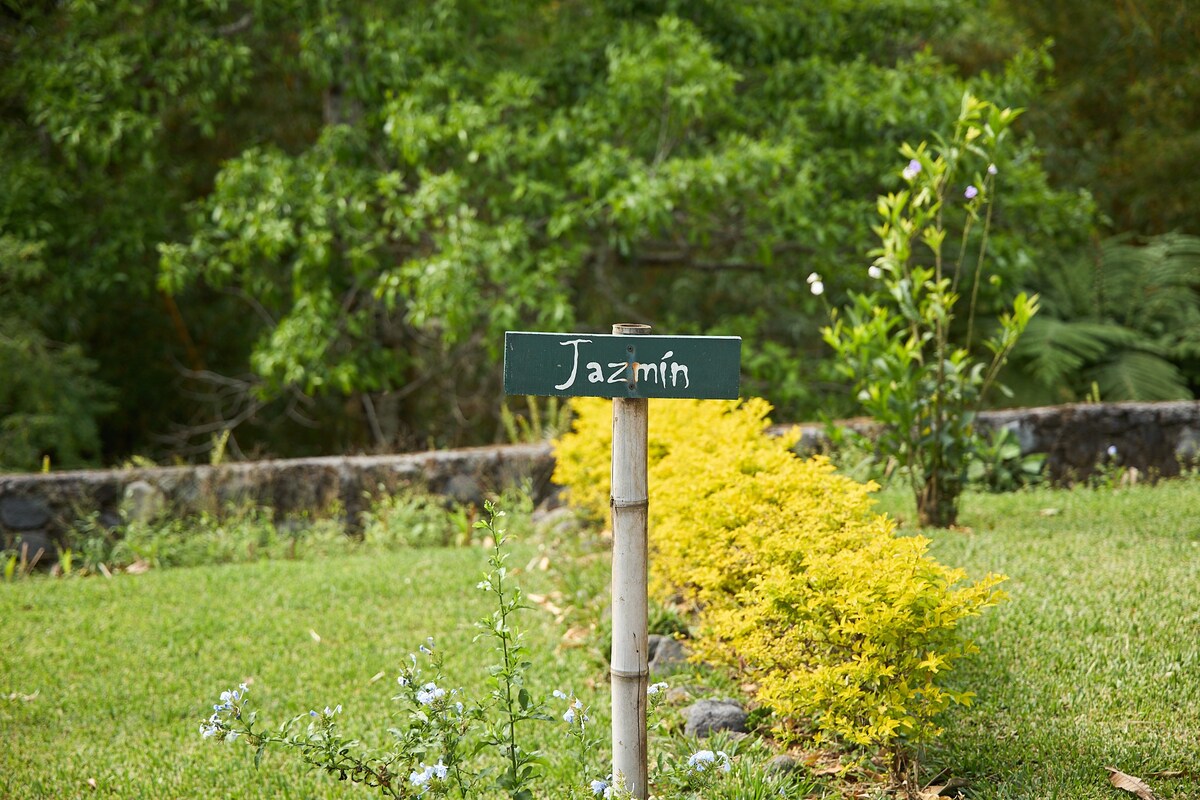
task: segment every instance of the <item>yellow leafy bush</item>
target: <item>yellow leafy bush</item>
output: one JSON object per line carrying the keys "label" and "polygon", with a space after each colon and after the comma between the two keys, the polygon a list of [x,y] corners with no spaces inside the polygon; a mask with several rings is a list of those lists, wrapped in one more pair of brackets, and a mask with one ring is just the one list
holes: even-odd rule
{"label": "yellow leafy bush", "polygon": [[[838,475],[824,458],[801,459],[791,451],[799,435],[767,436],[769,404],[753,398],[744,402],[670,400],[651,402],[649,438],[650,533],[652,585],[661,596],[682,595],[699,608],[702,634],[695,648],[700,657],[745,670],[758,688],[757,699],[776,713],[777,731],[783,737],[835,738],[865,746],[885,746],[901,738],[915,742],[938,733],[934,717],[950,703],[969,703],[970,693],[947,690],[940,682],[956,660],[975,649],[957,631],[958,622],[1001,600],[998,575],[971,584],[962,571],[943,566],[928,556],[926,538],[897,536],[893,520],[872,511],[874,488]],[[610,475],[611,413],[609,401],[590,399],[574,402],[576,417],[572,430],[557,440],[555,481],[566,487],[570,501],[600,516],[607,513]]]}

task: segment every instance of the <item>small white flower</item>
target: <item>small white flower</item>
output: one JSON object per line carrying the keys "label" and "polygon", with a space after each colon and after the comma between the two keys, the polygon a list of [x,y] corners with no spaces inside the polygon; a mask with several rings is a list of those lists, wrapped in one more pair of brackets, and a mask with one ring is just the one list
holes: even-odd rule
{"label": "small white flower", "polygon": [[824,286],[822,281],[818,280],[811,283],[810,288],[813,295],[818,296],[824,293]]}
{"label": "small white flower", "polygon": [[566,723],[570,725],[574,725],[576,720],[576,710],[573,708],[568,708],[566,712],[564,713],[562,718]]}
{"label": "small white flower", "polygon": [[723,751],[718,751],[716,755],[717,755],[721,762],[718,766],[719,770],[726,773],[730,772],[732,768],[730,757]]}
{"label": "small white flower", "polygon": [[475,588],[482,590],[487,590],[491,588],[491,584],[485,580],[477,583]]}
{"label": "small white flower", "polygon": [[993,163],[987,167],[987,171],[989,175],[995,176],[998,172],[997,166]]}
{"label": "small white flower", "polygon": [[703,772],[709,764],[713,764],[716,760],[716,754],[710,750],[700,750],[688,758],[688,767],[696,772]]}
{"label": "small white flower", "polygon": [[590,782],[590,788],[593,795],[598,796],[604,794],[609,787],[608,781],[597,779]]}
{"label": "small white flower", "polygon": [[442,759],[439,759],[438,763],[432,767],[431,767],[433,774],[437,779],[442,780],[446,779],[448,772],[448,767],[444,764]]}
{"label": "small white flower", "polygon": [[417,786],[425,786],[432,778],[434,774],[434,768],[430,766],[425,766],[422,762],[421,766],[423,770],[419,772],[413,771],[410,775],[410,782]]}
{"label": "small white flower", "polygon": [[907,180],[911,180],[923,170],[921,164],[917,159],[912,159],[902,172],[902,176]]}
{"label": "small white flower", "polygon": [[1106,452],[1109,457],[1115,457],[1118,453],[1118,448],[1114,445],[1109,445]]}
{"label": "small white flower", "polygon": [[806,280],[809,285],[822,281],[818,273],[813,272],[808,275]]}
{"label": "small white flower", "polygon": [[881,268],[875,265],[871,265],[868,270],[868,274],[870,278],[878,280],[883,276],[883,272]]}
{"label": "small white flower", "polygon": [[397,681],[400,686],[405,686],[409,685],[409,680],[407,676],[402,674],[403,675],[398,676]]}
{"label": "small white flower", "polygon": [[669,685],[665,682],[658,682],[650,685],[647,690],[648,696],[653,696],[669,688]]}
{"label": "small white flower", "polygon": [[569,699],[567,694],[560,690],[557,689],[552,692],[552,696],[558,699],[566,700]]}
{"label": "small white flower", "polygon": [[446,696],[446,689],[437,687],[434,682],[429,682],[421,687],[417,692],[416,699],[420,704],[429,706]]}

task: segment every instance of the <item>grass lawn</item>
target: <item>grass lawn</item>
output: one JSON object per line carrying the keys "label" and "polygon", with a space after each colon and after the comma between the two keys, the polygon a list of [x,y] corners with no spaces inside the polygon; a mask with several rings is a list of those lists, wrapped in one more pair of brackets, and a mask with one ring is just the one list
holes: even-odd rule
{"label": "grass lawn", "polygon": [[[472,621],[490,611],[487,595],[473,588],[486,569],[486,553],[476,549],[429,549],[363,556],[151,571],[146,574],[76,580],[26,580],[0,586],[0,798],[352,797],[373,795],[308,771],[289,755],[269,752],[257,773],[248,748],[203,742],[196,731],[221,691],[246,680],[267,722],[341,702],[347,730],[370,742],[382,743],[400,662],[432,633],[447,656],[447,671],[469,687],[481,685],[480,666],[492,662],[485,643],[473,644]],[[965,498],[962,521],[971,531],[930,532],[936,557],[976,574],[1006,572],[1011,600],[967,626],[983,652],[961,665],[951,679],[979,694],[974,706],[949,713],[943,738],[922,755],[929,778],[942,769],[968,781],[971,798],[1133,798],[1108,785],[1106,765],[1146,779],[1163,800],[1200,797],[1200,480],[1120,491],[1033,492]],[[585,688],[603,673],[582,648],[535,660],[534,689],[572,688],[601,705],[607,687]],[[534,653],[555,652],[563,632],[544,611],[525,617]],[[904,496],[887,492],[881,507],[907,520],[914,517]],[[520,576],[527,591],[547,591],[549,575],[532,570]],[[510,563],[523,567],[536,553],[528,546],[517,548]],[[570,757],[552,749],[551,760]]]}
{"label": "grass lawn", "polygon": [[[374,796],[308,770],[289,754],[269,751],[256,774],[250,748],[202,741],[197,729],[221,691],[247,681],[264,721],[275,724],[308,709],[343,703],[345,731],[383,745],[400,663],[432,634],[446,657],[446,671],[469,685],[492,659],[487,643],[472,644],[474,620],[491,612],[487,594],[474,588],[488,567],[483,549],[431,549],[320,561],[278,562],[152,571],[146,574],[76,580],[27,580],[0,588],[0,798],[189,798],[201,796],[250,798]],[[542,687],[579,687],[591,672],[582,653],[570,660],[541,659],[533,679]],[[530,646],[552,651],[561,635],[544,612],[529,612]],[[522,567],[533,551],[518,548],[510,563]],[[542,574],[525,574],[522,583],[535,583]]]}
{"label": "grass lawn", "polygon": [[[1133,798],[1109,786],[1107,766],[1145,779],[1160,798],[1200,799],[1200,481],[1192,480],[1124,490],[1037,491],[1003,495],[968,495],[961,519],[970,532],[930,531],[934,556],[978,575],[990,570],[1009,575],[1005,588],[1012,599],[966,626],[983,651],[959,668],[954,682],[979,694],[974,706],[950,713],[943,738],[924,755],[929,775],[943,769],[970,782],[969,796],[981,800],[1008,798]],[[915,519],[907,498],[888,492],[881,506],[900,518]]]}

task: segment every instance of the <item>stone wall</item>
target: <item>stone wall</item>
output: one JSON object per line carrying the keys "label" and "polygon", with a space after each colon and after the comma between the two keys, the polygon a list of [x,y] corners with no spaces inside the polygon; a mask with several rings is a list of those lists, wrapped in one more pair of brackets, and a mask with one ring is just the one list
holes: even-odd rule
{"label": "stone wall", "polygon": [[536,498],[552,492],[550,483],[553,461],[548,443],[382,456],[329,457],[262,461],[206,466],[0,475],[0,549],[24,550],[31,560],[41,549],[44,559],[51,561],[66,529],[75,521],[95,512],[104,527],[115,528],[131,517],[151,517],[163,509],[178,514],[218,511],[232,504],[252,503],[272,507],[278,518],[339,506],[352,528],[369,502],[369,495],[415,486],[463,502],[481,503],[486,493],[529,484]]}
{"label": "stone wall", "polygon": [[[1024,454],[1042,453],[1047,455],[1046,474],[1055,484],[1067,484],[1087,478],[1101,464],[1105,463],[1109,446],[1115,447],[1117,455],[1106,460],[1124,468],[1133,467],[1145,478],[1172,477],[1179,475],[1182,465],[1200,465],[1200,400],[1156,403],[1079,404],[982,412],[978,418],[979,427],[985,431],[1007,428],[1015,434]],[[823,425],[801,424],[802,438],[798,449],[807,453],[825,450],[828,444]],[[876,426],[869,419],[842,421],[843,426],[870,435]]]}
{"label": "stone wall", "polygon": [[[528,483],[538,501],[552,494],[553,458],[548,444],[532,444],[384,456],[332,457],[265,461],[209,466],[0,475],[0,549],[25,549],[30,559],[40,550],[49,562],[64,532],[76,520],[96,512],[102,525],[115,528],[130,517],[151,515],[163,509],[178,514],[220,510],[232,503],[248,502],[272,507],[279,517],[339,506],[352,527],[369,501],[368,495],[414,485],[462,502],[481,502],[485,493]],[[1011,428],[1027,453],[1046,453],[1049,476],[1059,483],[1085,478],[1103,461],[1110,445],[1117,448],[1116,462],[1151,477],[1178,475],[1181,463],[1200,463],[1200,401],[1148,404],[1091,404],[986,412],[979,417],[982,428]],[[800,450],[820,450],[825,440],[823,426],[804,424]],[[848,419],[844,425],[869,433],[870,421]]]}

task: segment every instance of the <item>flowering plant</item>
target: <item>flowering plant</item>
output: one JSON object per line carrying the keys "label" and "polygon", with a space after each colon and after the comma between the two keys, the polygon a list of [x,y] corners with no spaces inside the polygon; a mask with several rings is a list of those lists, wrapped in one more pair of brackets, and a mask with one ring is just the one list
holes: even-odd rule
{"label": "flowering plant", "polygon": [[[546,761],[539,750],[527,746],[526,724],[536,722],[562,725],[575,746],[574,768],[579,772],[569,792],[554,795],[579,800],[630,800],[637,795],[620,775],[597,778],[596,759],[604,753],[604,737],[596,732],[587,704],[573,692],[555,690],[548,702],[535,697],[525,684],[529,667],[522,633],[514,625],[517,613],[528,606],[508,571],[505,532],[496,522],[505,513],[488,502],[485,518],[476,524],[493,540],[488,572],[476,587],[491,594],[496,604],[492,613],[479,621],[477,639],[491,639],[498,659],[487,669],[489,690],[483,699],[472,699],[463,688],[453,688],[443,671],[443,655],[431,636],[410,655],[397,676],[399,692],[393,699],[402,705],[389,747],[373,752],[340,731],[341,704],[297,715],[273,731],[260,725],[245,683],[224,692],[198,729],[203,738],[221,742],[243,741],[254,748],[256,767],[269,746],[295,750],[306,763],[340,778],[377,789],[383,797],[410,799],[506,797],[512,800],[532,800]],[[660,762],[662,786],[695,788],[713,785],[731,769],[731,759],[723,752],[700,751],[680,770]],[[648,686],[650,709],[661,704],[667,683]],[[554,700],[564,703],[561,712],[552,710]]]}
{"label": "flowering plant", "polygon": [[[256,766],[269,746],[296,749],[304,761],[337,777],[378,789],[383,796],[394,798],[477,797],[492,788],[515,800],[533,798],[530,785],[537,777],[542,755],[535,749],[523,747],[521,732],[530,721],[551,719],[542,702],[533,699],[523,682],[530,664],[524,660],[523,636],[513,627],[514,615],[524,607],[520,589],[513,584],[506,567],[505,534],[496,522],[504,513],[488,502],[486,518],[475,524],[489,534],[493,542],[489,571],[477,587],[493,594],[497,606],[491,616],[479,622],[479,638],[491,638],[500,659],[488,669],[491,688],[484,700],[470,700],[460,688],[449,688],[443,670],[443,657],[431,637],[411,655],[396,679],[401,691],[393,699],[407,707],[407,719],[391,729],[392,746],[374,753],[341,733],[337,721],[341,705],[292,717],[274,733],[260,728],[245,685],[222,693],[211,715],[200,725],[201,736],[219,741],[243,740],[255,748]],[[474,764],[472,758],[489,748],[501,757],[502,766]]]}
{"label": "flowering plant", "polygon": [[[954,524],[969,461],[980,440],[973,421],[1013,347],[1038,308],[1037,295],[1018,294],[990,331],[981,336],[976,315],[993,215],[997,177],[996,154],[1018,112],[965,94],[951,140],[900,148],[908,162],[900,174],[908,187],[877,200],[881,223],[874,228],[881,241],[868,272],[876,288],[868,293],[851,293],[847,307],[832,310],[832,324],[823,330],[824,339],[837,353],[837,367],[852,383],[857,401],[883,428],[872,445],[883,459],[893,461],[911,484],[921,524],[945,527]],[[963,217],[961,236],[955,253],[946,253],[947,216]],[[964,322],[960,308],[961,292],[970,289]],[[981,359],[977,343],[990,355]]]}

